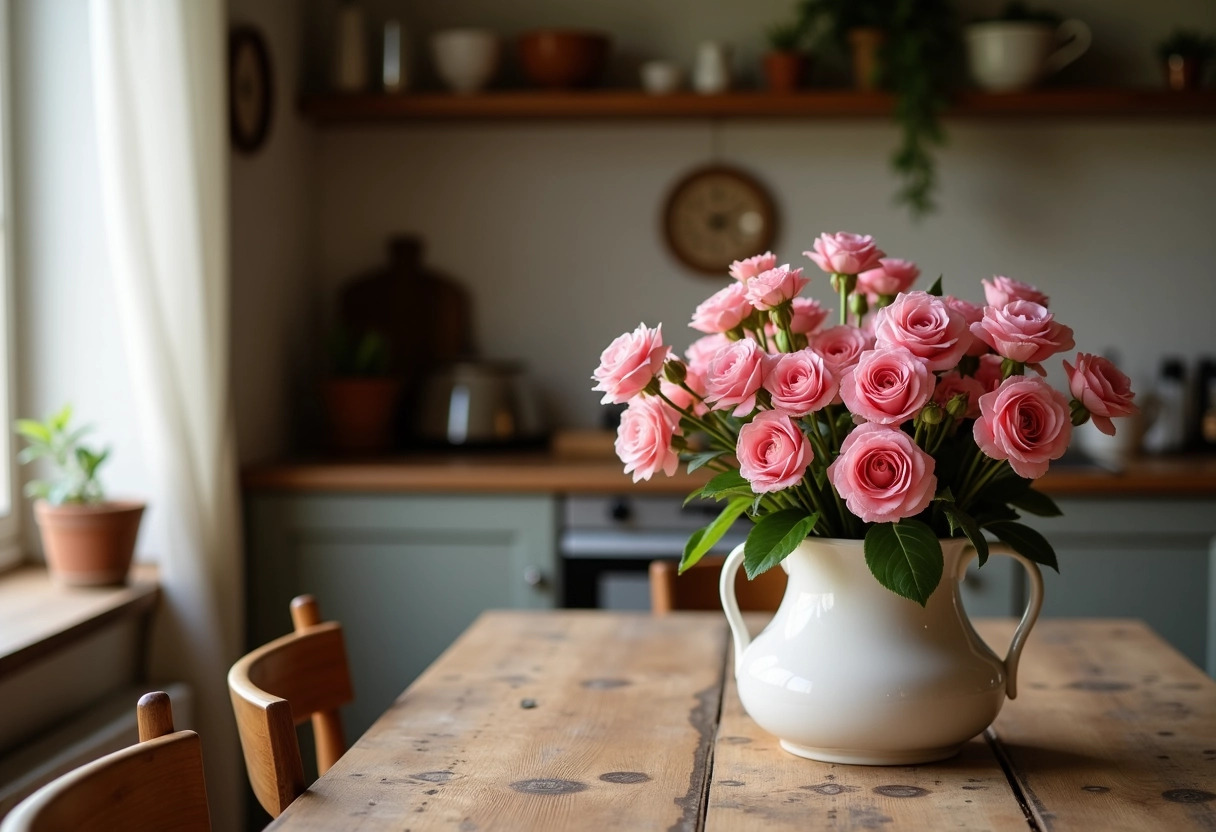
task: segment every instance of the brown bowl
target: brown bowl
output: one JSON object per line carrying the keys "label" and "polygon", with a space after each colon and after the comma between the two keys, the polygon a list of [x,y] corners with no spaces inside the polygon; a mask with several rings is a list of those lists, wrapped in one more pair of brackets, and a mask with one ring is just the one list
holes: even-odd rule
{"label": "brown bowl", "polygon": [[525,76],[531,83],[545,88],[566,89],[591,86],[599,82],[607,62],[610,40],[607,35],[593,31],[558,29],[541,29],[526,32],[519,36],[517,43],[519,59]]}

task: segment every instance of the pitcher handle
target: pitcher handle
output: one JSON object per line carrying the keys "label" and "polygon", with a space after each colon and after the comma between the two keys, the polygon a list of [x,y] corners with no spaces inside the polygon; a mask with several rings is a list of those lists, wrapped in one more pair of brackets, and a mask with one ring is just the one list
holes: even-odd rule
{"label": "pitcher handle", "polygon": [[1092,40],[1092,35],[1088,26],[1082,21],[1075,19],[1069,19],[1062,22],[1056,30],[1056,37],[1065,42],[1046,58],[1045,65],[1048,73],[1055,73],[1082,56],[1090,47]]}
{"label": "pitcher handle", "polygon": [[[1016,680],[1018,665],[1025,642],[1040,613],[1043,601],[1043,583],[1042,576],[1037,564],[1015,551],[1005,543],[989,543],[989,553],[1008,556],[1019,562],[1027,572],[1030,582],[1030,597],[1021,619],[1016,629],[1008,651],[1003,661],[1006,675],[1006,695],[1009,700],[1015,699],[1017,694]],[[960,579],[971,558],[966,558],[960,568]],[[974,556],[974,548],[968,547]]]}
{"label": "pitcher handle", "polygon": [[724,562],[720,577],[720,595],[725,615],[733,637],[735,671],[736,677],[742,665],[743,653],[750,643],[751,637],[740,611],[735,590],[735,579],[737,571],[744,560],[744,552],[745,544],[739,544],[730,554]]}

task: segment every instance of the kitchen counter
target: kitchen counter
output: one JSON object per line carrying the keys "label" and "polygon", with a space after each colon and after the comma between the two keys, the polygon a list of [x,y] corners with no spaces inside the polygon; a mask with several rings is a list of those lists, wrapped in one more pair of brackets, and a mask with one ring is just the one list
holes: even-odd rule
{"label": "kitchen counter", "polygon": [[[248,466],[243,472],[243,487],[248,491],[491,494],[601,493],[686,494],[713,475],[707,470],[633,483],[612,453],[610,435],[591,431],[560,433],[549,450],[524,452],[432,452],[365,460],[325,458],[290,460]],[[1046,493],[1063,495],[1126,496],[1181,496],[1200,497],[1216,495],[1216,457],[1194,455],[1174,457],[1145,457],[1132,460],[1117,474],[1093,465],[1056,465],[1037,485]]]}

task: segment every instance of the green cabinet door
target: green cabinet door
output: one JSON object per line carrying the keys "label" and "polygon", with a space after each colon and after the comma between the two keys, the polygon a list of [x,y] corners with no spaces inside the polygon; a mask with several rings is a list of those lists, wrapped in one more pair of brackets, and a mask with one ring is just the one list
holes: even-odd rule
{"label": "green cabinet door", "polygon": [[342,712],[348,739],[352,741],[484,610],[494,608],[541,608],[555,605],[556,499],[543,496],[254,495],[247,501],[249,630],[252,646],[290,631],[289,600],[299,592],[317,596],[324,618],[342,622],[357,700]]}

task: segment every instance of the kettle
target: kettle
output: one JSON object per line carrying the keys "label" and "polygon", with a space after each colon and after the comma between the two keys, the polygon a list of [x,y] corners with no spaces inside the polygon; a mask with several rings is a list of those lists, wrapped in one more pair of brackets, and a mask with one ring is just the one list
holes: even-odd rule
{"label": "kettle", "polygon": [[521,363],[502,361],[461,361],[446,366],[429,376],[423,386],[417,428],[418,435],[424,440],[455,446],[506,446],[536,443],[545,440],[546,432],[539,402]]}

